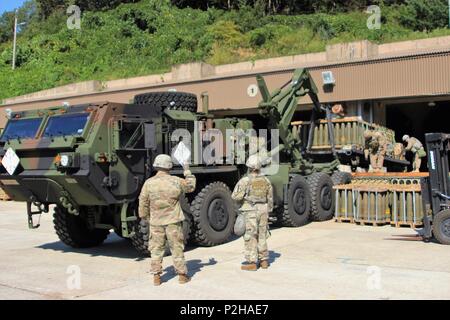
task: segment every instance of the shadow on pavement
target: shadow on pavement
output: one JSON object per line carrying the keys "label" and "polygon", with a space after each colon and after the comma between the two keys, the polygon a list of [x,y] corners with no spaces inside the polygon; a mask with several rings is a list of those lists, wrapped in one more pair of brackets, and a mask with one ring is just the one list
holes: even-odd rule
{"label": "shadow on pavement", "polygon": [[[92,256],[107,256],[116,258],[133,259],[137,261],[141,261],[147,258],[140,255],[133,247],[130,240],[121,238],[114,233],[111,233],[102,245],[90,248],[73,248],[59,241],[43,244],[35,247],[40,249],[57,251],[65,253],[75,253],[84,254]],[[198,246],[188,244],[185,249],[185,253],[198,248]],[[166,250],[165,256],[170,256],[170,251],[168,247]],[[237,239],[237,237],[232,237],[228,243]]]}
{"label": "shadow on pavement", "polygon": [[73,248],[59,241],[45,244],[35,247],[41,249],[48,250],[52,250],[61,252],[66,253],[76,253],[85,254],[93,256],[106,256],[118,258],[131,259],[135,259],[136,261],[140,261],[145,259],[145,257],[140,256],[138,252],[134,249],[130,241],[126,239],[123,239],[116,235],[112,233],[108,237],[103,244],[97,247],[89,248]]}
{"label": "shadow on pavement", "polygon": [[[202,260],[197,259],[193,260],[186,261],[188,272],[189,277],[194,277],[196,273],[197,273],[202,270],[203,267],[215,265],[217,264],[217,262],[214,258],[210,258],[208,262],[204,263],[203,264]],[[173,266],[168,266],[170,267],[165,268],[163,272],[164,272],[163,276],[161,277],[162,281],[168,281],[173,278],[177,276],[177,275]]]}
{"label": "shadow on pavement", "polygon": [[280,257],[281,257],[281,254],[273,251],[269,251],[269,263],[272,264]]}

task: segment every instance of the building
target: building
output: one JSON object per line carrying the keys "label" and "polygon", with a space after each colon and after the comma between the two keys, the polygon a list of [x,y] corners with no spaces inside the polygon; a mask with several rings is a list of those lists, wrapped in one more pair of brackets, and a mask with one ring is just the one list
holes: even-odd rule
{"label": "building", "polygon": [[[192,92],[200,97],[203,92],[208,92],[210,99],[210,110],[217,115],[252,116],[257,114],[257,108],[260,98],[255,78],[258,73],[264,75],[270,88],[276,88],[289,81],[293,70],[300,67],[309,68],[319,88],[321,103],[343,103],[347,116],[359,116],[367,121],[385,125],[397,132],[397,138],[406,133],[421,137],[427,132],[436,131],[449,131],[447,121],[450,117],[450,37],[435,38],[378,45],[365,41],[328,46],[325,52],[260,60],[226,65],[214,66],[203,63],[196,63],[174,66],[170,73],[104,82],[92,81],[64,86],[27,95],[4,100],[1,109],[22,110],[43,108],[61,105],[65,102],[76,104],[103,101],[128,102],[137,94],[146,92],[174,90]],[[296,119],[306,119],[311,105],[307,98],[300,101]],[[324,86],[323,75],[325,71],[331,71],[335,81],[335,86]],[[0,116],[0,127],[4,126],[7,117]]]}

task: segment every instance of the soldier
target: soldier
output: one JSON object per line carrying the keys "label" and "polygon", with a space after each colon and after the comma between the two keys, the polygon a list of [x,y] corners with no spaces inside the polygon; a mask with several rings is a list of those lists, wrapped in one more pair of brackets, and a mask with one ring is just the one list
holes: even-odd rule
{"label": "soldier", "polygon": [[232,198],[236,201],[243,202],[240,210],[245,217],[246,227],[246,231],[244,235],[245,247],[245,254],[246,262],[241,266],[241,270],[254,271],[258,269],[257,263],[259,258],[261,268],[266,269],[269,267],[269,255],[267,246],[268,230],[268,220],[269,214],[273,209],[273,193],[272,186],[269,180],[260,174],[261,166],[261,161],[257,155],[251,155],[246,163],[250,171],[248,175],[240,180],[233,191]]}
{"label": "soldier", "polygon": [[332,107],[331,112],[332,119],[340,119],[345,117],[345,113],[344,108],[342,105],[343,104],[336,104]]}
{"label": "soldier", "polygon": [[366,130],[364,133],[365,145],[365,149],[364,151],[366,160],[370,157],[370,162],[373,172],[381,172],[384,165],[384,161],[387,150],[387,144],[388,146],[387,140],[385,136],[382,132],[371,130]]}
{"label": "soldier", "polygon": [[418,139],[413,137],[409,137],[408,135],[404,135],[402,139],[407,145],[404,150],[406,151],[410,151],[414,154],[413,171],[414,172],[420,172],[420,169],[422,158],[426,156],[426,153],[424,149],[423,145]]}
{"label": "soldier", "polygon": [[158,155],[155,160],[153,166],[158,171],[156,175],[146,181],[142,189],[139,199],[139,216],[143,219],[149,219],[150,231],[150,240],[149,247],[151,254],[151,271],[154,276],[154,285],[159,286],[161,283],[162,263],[167,239],[173,259],[174,266],[179,277],[179,283],[183,284],[189,282],[190,278],[187,275],[187,269],[184,257],[184,237],[182,224],[185,219],[179,200],[180,196],[184,193],[189,193],[195,191],[196,179],[190,171],[188,165],[184,166],[184,179],[170,175],[169,172],[173,165],[171,157],[167,155]]}

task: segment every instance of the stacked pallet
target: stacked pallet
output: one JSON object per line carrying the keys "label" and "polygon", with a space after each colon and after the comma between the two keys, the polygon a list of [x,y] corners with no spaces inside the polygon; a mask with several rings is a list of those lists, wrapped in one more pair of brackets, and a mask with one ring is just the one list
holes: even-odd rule
{"label": "stacked pallet", "polygon": [[405,227],[417,228],[423,226],[423,218],[424,214],[423,210],[420,183],[420,179],[428,174],[412,173],[399,174],[385,173],[383,174],[355,174],[351,184],[336,186],[334,187],[336,194],[336,210],[335,217],[337,222],[347,222],[362,225],[381,226],[389,224],[395,227]]}

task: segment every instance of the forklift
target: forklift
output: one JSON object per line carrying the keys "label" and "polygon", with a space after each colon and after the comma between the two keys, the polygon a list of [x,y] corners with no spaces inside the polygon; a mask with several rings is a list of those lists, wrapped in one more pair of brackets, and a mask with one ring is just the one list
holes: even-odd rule
{"label": "forklift", "polygon": [[448,153],[450,149],[450,134],[438,133],[428,133],[425,137],[428,155],[428,161],[429,177],[421,179],[421,185],[424,210],[425,214],[424,219],[424,230],[423,239],[429,241],[434,237],[439,243],[443,244],[450,245],[450,186]]}

